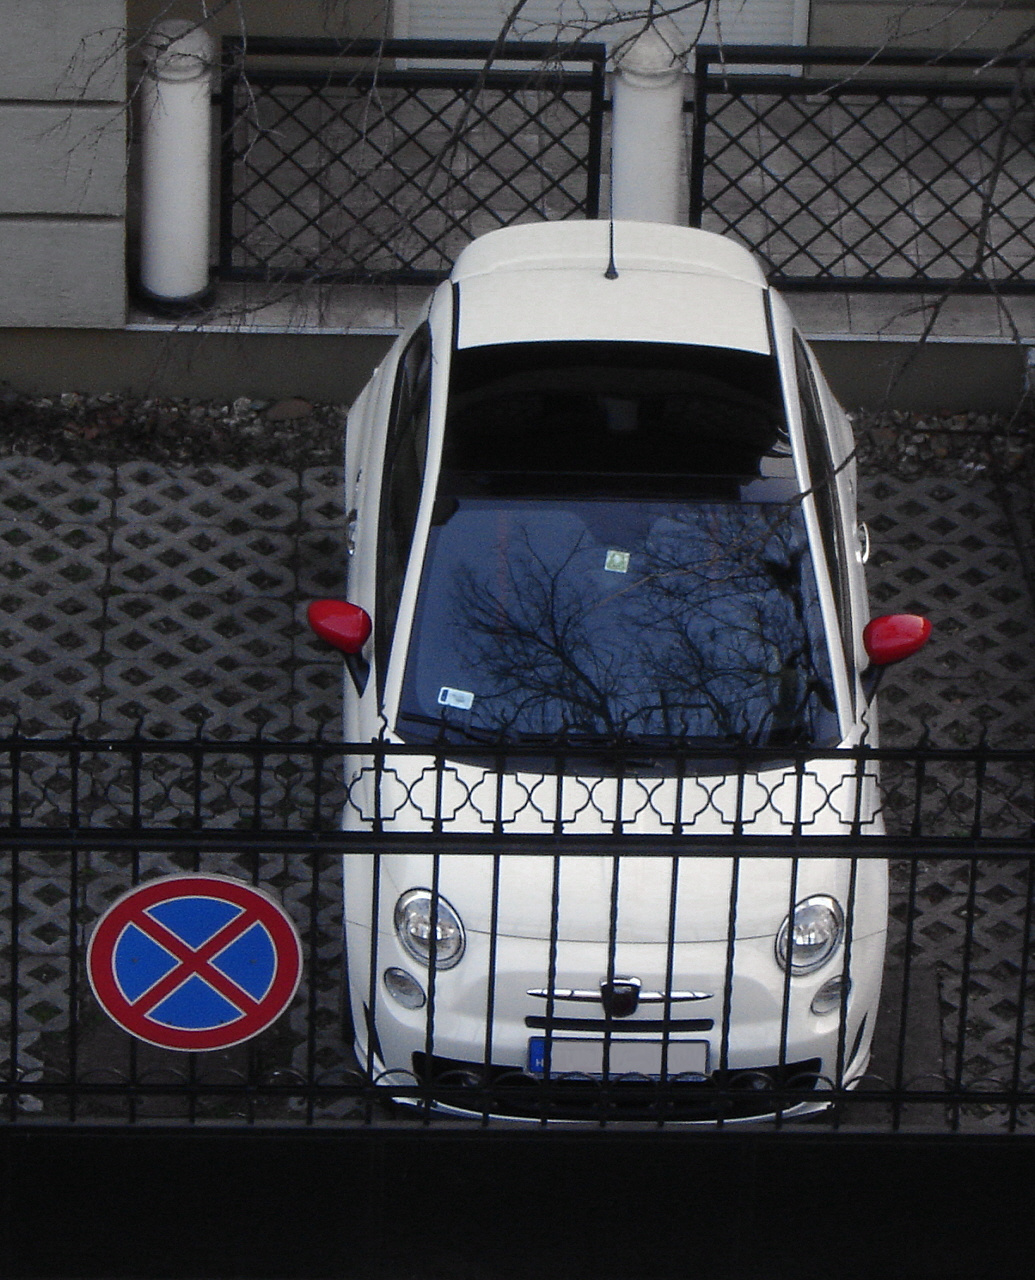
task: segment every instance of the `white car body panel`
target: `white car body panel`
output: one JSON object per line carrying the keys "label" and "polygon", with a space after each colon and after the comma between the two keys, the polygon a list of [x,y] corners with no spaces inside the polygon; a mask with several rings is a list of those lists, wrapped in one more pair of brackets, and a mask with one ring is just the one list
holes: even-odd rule
{"label": "white car body panel", "polygon": [[607,265],[613,240],[617,263],[623,271],[707,276],[750,284],[758,290],[766,289],[766,282],[757,260],[750,252],[732,240],[687,227],[635,222],[572,221],[528,223],[487,233],[469,244],[457,259],[450,278],[459,284],[486,275],[498,276],[529,269],[575,268],[589,276]]}
{"label": "white car body panel", "polygon": [[[451,278],[462,288],[457,347],[519,342],[562,340],[605,340],[700,344],[763,352],[769,346],[759,295],[766,285],[753,257],[738,246],[725,240],[717,256],[708,259],[716,239],[707,233],[635,223],[616,223],[615,240],[621,247],[622,268],[615,280],[605,276],[611,250],[607,222],[531,224],[483,236],[460,256]],[[548,277],[552,306],[542,306],[544,283]],[[506,276],[506,292],[501,298],[500,275]]]}
{"label": "white car body panel", "polygon": [[[707,276],[674,276],[659,272],[622,272],[617,282],[606,279],[601,269],[587,277],[587,272],[559,268],[549,272],[551,288],[556,290],[557,309],[542,310],[543,270],[533,268],[508,274],[506,306],[500,304],[498,289],[491,277],[483,277],[466,285],[460,314],[459,347],[518,342],[568,340],[666,342],[712,345],[759,352],[768,349],[764,320],[757,305],[758,289],[754,285]],[[688,306],[687,285],[693,285],[694,306]]]}

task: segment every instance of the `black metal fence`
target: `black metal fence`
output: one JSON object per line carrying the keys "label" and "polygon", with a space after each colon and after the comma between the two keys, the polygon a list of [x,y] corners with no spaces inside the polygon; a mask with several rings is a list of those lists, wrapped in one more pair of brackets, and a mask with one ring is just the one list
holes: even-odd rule
{"label": "black metal fence", "polygon": [[[11,736],[0,742],[1,917],[10,922],[0,983],[0,1084],[6,1121],[15,1126],[53,1123],[377,1127],[389,1122],[494,1127],[498,1116],[660,1127],[687,1121],[994,1134],[1030,1131],[1035,1119],[1035,995],[1030,967],[1035,839],[1035,752],[985,749],[810,751],[643,752],[633,747],[417,748],[385,744],[44,739]],[[175,873],[228,876],[272,895],[291,917],[303,943],[303,978],[285,1014],[254,1039],[226,1048],[184,1053],[130,1036],[103,1012],[87,974],[87,947],[106,911],[132,887]],[[787,943],[787,916],[802,901],[809,904]]]}
{"label": "black metal fence", "polygon": [[445,277],[459,249],[477,234],[526,218],[596,217],[599,186],[605,48],[585,43],[564,48],[533,43],[289,40],[223,39],[220,277],[231,280],[428,282]]}
{"label": "black metal fence", "polygon": [[1028,59],[975,55],[794,48],[701,47],[697,50],[691,170],[691,224],[737,236],[763,257],[773,282],[784,288],[876,290],[949,289],[962,292],[1020,293],[1035,290],[1035,155],[1032,148],[1035,90]]}

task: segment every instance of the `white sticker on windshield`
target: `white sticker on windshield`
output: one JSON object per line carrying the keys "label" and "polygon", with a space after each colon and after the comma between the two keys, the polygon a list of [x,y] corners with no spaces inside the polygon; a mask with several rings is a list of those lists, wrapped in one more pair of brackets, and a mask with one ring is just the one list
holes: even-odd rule
{"label": "white sticker on windshield", "polygon": [[608,571],[619,573],[624,573],[628,572],[630,560],[630,553],[617,550],[608,550],[606,554],[604,568]]}
{"label": "white sticker on windshield", "polygon": [[461,709],[470,709],[473,704],[474,696],[472,692],[446,687],[441,687],[437,700],[440,705]]}

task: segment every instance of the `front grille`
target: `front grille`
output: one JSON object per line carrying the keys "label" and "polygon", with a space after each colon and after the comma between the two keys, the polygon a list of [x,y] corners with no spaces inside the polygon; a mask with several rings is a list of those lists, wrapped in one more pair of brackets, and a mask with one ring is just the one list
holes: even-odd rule
{"label": "front grille", "polygon": [[717,1071],[702,1081],[654,1080],[646,1078],[605,1081],[583,1077],[539,1079],[516,1067],[462,1061],[416,1052],[411,1056],[419,1094],[443,1105],[478,1113],[518,1118],[572,1120],[624,1119],[631,1120],[727,1120],[769,1116],[814,1099],[822,1078],[819,1058],[792,1063]]}
{"label": "front grille", "polygon": [[609,1033],[644,1033],[705,1032],[714,1029],[714,1020],[709,1018],[693,1019],[632,1019],[610,1020],[595,1018],[562,1017],[541,1015],[530,1015],[524,1019],[526,1027],[534,1029],[546,1029],[552,1031],[589,1031],[603,1036]]}

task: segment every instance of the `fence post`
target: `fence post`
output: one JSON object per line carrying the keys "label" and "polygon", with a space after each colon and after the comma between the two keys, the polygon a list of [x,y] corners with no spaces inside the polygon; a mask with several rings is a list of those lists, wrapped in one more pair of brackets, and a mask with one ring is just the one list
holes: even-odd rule
{"label": "fence post", "polygon": [[213,63],[213,40],[195,21],[171,20],[156,24],[143,51],[148,65],[141,86],[142,135],[141,236],[140,285],[146,297],[174,308],[199,304],[209,291],[211,112],[210,74]]}
{"label": "fence post", "polygon": [[666,223],[680,223],[685,199],[684,165],[685,143],[683,112],[685,60],[681,39],[673,24],[653,23],[618,54],[613,93],[611,211],[613,218]]}
{"label": "fence post", "polygon": [[688,182],[689,188],[689,204],[688,225],[697,229],[702,226],[704,195],[705,133],[707,125],[708,95],[710,64],[709,55],[698,49],[696,56],[693,77],[693,110]]}

